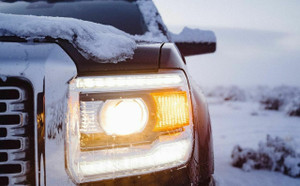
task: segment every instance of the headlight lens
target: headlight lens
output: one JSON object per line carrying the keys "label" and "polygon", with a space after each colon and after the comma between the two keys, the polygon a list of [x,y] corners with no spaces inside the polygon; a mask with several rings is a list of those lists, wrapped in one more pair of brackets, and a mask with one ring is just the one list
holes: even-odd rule
{"label": "headlight lens", "polygon": [[141,98],[135,98],[133,99],[119,99],[107,100],[104,104],[100,112],[100,123],[102,127],[106,134],[111,135],[127,135],[135,133],[140,132],[144,129],[146,124],[148,120],[148,111],[147,107],[144,102]]}
{"label": "headlight lens", "polygon": [[69,172],[74,179],[78,183],[108,179],[133,175],[138,175],[170,168],[184,164],[188,159],[192,149],[193,129],[191,121],[191,106],[186,78],[182,72],[178,71],[168,71],[155,74],[108,76],[90,77],[79,78],[72,80],[70,84],[69,101],[69,115],[67,123],[66,152],[67,163]]}

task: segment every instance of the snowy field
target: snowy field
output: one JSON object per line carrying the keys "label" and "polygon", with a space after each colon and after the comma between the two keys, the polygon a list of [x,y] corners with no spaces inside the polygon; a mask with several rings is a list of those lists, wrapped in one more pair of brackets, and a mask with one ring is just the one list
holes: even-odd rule
{"label": "snowy field", "polygon": [[[194,28],[213,30],[217,38],[217,52],[212,54],[187,57],[187,66],[191,75],[204,91],[209,87],[214,88],[220,85],[226,87],[235,85],[239,88],[255,88],[261,85],[271,87],[287,86],[300,88],[300,46],[300,22],[296,20],[299,14],[299,8],[300,2],[296,0],[286,1],[282,0],[248,1],[233,0],[229,4],[227,0],[213,1],[198,0],[182,1],[165,0],[164,1],[154,0],[168,28],[175,33],[179,33],[185,25]],[[241,93],[236,101],[221,101],[220,95],[216,92],[213,98],[207,98],[211,116],[214,142],[215,164],[215,175],[217,186],[300,186],[300,178],[293,178],[278,172],[267,170],[252,170],[248,172],[232,166],[231,154],[235,145],[239,145],[243,148],[251,148],[257,151],[259,142],[265,142],[268,134],[273,138],[277,136],[292,144],[295,150],[300,151],[300,117],[288,116],[290,101],[290,96],[284,93],[284,95],[277,94],[276,97],[287,101],[276,111],[263,109],[265,105],[260,104],[261,98],[247,99]],[[300,92],[294,94],[299,97],[294,100],[300,105]],[[273,91],[267,91],[265,95],[271,95]]]}
{"label": "snowy field", "polygon": [[259,141],[266,141],[266,135],[269,134],[273,137],[277,136],[289,141],[293,141],[294,146],[299,152],[300,148],[300,117],[289,117],[282,112],[261,110],[259,103],[247,102],[233,102],[235,101],[226,102],[215,99],[209,98],[208,101],[212,121],[215,159],[215,178],[218,186],[240,186],[244,185],[248,186],[266,186],[270,185],[287,186],[300,186],[300,179],[290,177],[278,172],[273,172],[266,170],[252,170],[248,172],[242,170],[231,165],[231,153],[234,146],[238,144],[243,147],[250,147],[257,150]]}

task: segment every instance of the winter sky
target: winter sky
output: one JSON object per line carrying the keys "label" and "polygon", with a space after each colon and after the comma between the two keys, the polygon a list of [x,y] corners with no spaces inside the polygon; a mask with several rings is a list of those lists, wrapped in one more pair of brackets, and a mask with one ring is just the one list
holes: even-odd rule
{"label": "winter sky", "polygon": [[217,37],[217,52],[213,54],[189,57],[188,59],[188,67],[191,73],[198,82],[204,86],[225,85],[238,85],[242,86],[265,85],[273,86],[284,85],[289,85],[300,86],[300,10],[300,1],[296,0],[255,0],[249,1],[233,0],[229,1],[223,0],[162,0],[154,0],[165,22],[170,30],[177,33],[186,25],[193,28],[208,29],[213,30]]}

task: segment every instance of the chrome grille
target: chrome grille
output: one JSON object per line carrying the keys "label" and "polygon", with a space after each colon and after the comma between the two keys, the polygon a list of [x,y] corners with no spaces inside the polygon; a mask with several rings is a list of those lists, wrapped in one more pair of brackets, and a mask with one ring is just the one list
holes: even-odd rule
{"label": "chrome grille", "polygon": [[16,78],[9,78],[4,82],[0,80],[0,185],[33,184],[34,176],[34,140],[33,105],[32,90],[27,82]]}

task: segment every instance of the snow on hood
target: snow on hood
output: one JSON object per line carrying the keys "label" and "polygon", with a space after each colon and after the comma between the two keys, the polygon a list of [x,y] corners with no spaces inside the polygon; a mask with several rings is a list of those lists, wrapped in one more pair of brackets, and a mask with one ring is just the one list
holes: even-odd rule
{"label": "snow on hood", "polygon": [[87,58],[95,57],[100,59],[103,62],[111,62],[115,63],[124,60],[133,56],[136,45],[134,38],[130,35],[111,26],[104,25],[72,18],[38,16],[18,15],[6,14],[0,13],[0,36],[16,36],[27,39],[51,37],[51,38],[58,39],[58,38],[67,40],[71,43]]}
{"label": "snow on hood", "polygon": [[210,31],[197,29],[192,29],[187,27],[183,27],[185,28],[178,34],[170,33],[171,40],[174,42],[194,42],[198,43],[201,42],[205,42],[209,43],[216,42],[216,38],[214,32]]}

